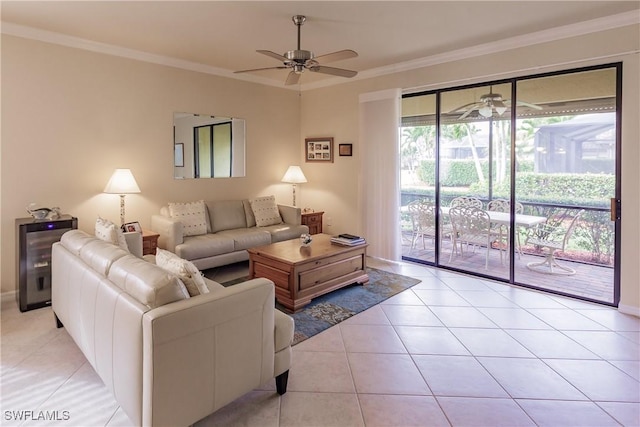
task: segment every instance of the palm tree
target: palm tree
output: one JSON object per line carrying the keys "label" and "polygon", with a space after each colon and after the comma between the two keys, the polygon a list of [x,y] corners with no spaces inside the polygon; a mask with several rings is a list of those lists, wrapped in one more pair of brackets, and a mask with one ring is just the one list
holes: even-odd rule
{"label": "palm tree", "polygon": [[401,158],[408,163],[409,169],[413,174],[415,167],[418,161],[424,157],[428,158],[432,158],[435,145],[435,126],[418,126],[414,127],[407,127],[402,129],[401,148]]}

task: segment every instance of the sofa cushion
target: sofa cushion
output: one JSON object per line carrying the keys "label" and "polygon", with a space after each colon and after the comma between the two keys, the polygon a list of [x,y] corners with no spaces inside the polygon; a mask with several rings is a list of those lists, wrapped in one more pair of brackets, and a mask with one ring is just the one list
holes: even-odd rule
{"label": "sofa cushion", "polygon": [[123,249],[129,251],[128,246],[122,230],[120,227],[115,225],[112,221],[108,220],[98,217],[96,221],[94,230],[96,237],[104,241],[111,243],[120,247]]}
{"label": "sofa cushion", "polygon": [[103,241],[99,239],[94,238],[82,247],[79,254],[80,258],[95,271],[106,277],[108,274],[114,262],[121,258],[129,255],[129,252],[112,243]]}
{"label": "sofa cushion", "polygon": [[184,259],[191,260],[210,257],[222,254],[230,253],[234,251],[234,242],[232,238],[223,236],[218,234],[206,234],[206,235],[186,237],[183,243],[175,246],[175,254]]}
{"label": "sofa cushion", "polygon": [[247,228],[249,228],[256,227],[256,223],[255,216],[253,213],[250,200],[246,199],[242,200],[246,218]]}
{"label": "sofa cushion", "polygon": [[241,200],[232,200],[228,201],[223,201],[207,202],[207,206],[209,211],[212,232],[216,233],[220,231],[247,227],[246,218],[243,204]]}
{"label": "sofa cushion", "polygon": [[193,236],[202,235],[207,233],[206,211],[205,202],[202,200],[196,202],[180,203],[169,203],[169,212],[171,217],[180,221],[183,225],[183,236]]}
{"label": "sofa cushion", "polygon": [[204,277],[204,280],[209,292],[214,292],[219,291],[225,289],[225,287],[221,284],[213,280]]}
{"label": "sofa cushion", "polygon": [[157,248],[156,252],[155,261],[157,265],[171,273],[176,274],[182,281],[191,297],[210,292],[200,271],[189,261],[181,258],[169,251]]}
{"label": "sofa cushion", "polygon": [[60,240],[63,246],[72,253],[77,256],[79,256],[81,248],[88,243],[95,240],[95,236],[93,236],[81,230],[74,229],[76,230],[71,230],[63,234]]}
{"label": "sofa cushion", "polygon": [[228,230],[218,233],[220,235],[233,239],[235,251],[244,250],[255,247],[271,244],[271,236],[268,231],[256,228],[240,228],[242,229]]}
{"label": "sofa cushion", "polygon": [[278,224],[282,223],[282,219],[275,201],[275,196],[267,196],[256,198],[251,200],[251,206],[257,226],[261,227]]}
{"label": "sofa cushion", "polygon": [[141,303],[151,308],[155,308],[176,301],[189,298],[189,294],[181,280],[175,275],[163,269],[156,265],[131,255],[126,255],[113,263],[107,277],[117,286]]}
{"label": "sofa cushion", "polygon": [[262,229],[269,232],[271,236],[272,243],[299,238],[301,234],[304,234],[309,232],[308,226],[304,225],[293,225],[284,223],[282,224],[269,226]]}

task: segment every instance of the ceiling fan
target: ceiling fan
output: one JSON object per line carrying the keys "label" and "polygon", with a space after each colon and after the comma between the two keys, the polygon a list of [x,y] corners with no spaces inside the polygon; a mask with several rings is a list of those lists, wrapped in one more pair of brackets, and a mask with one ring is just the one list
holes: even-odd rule
{"label": "ceiling fan", "polygon": [[[452,113],[463,113],[458,119],[463,119],[470,115],[472,112],[477,110],[479,115],[483,117],[488,118],[493,115],[494,111],[500,116],[509,108],[510,102],[507,100],[503,100],[502,95],[497,93],[492,93],[492,87],[490,87],[490,92],[481,96],[480,101],[467,104],[453,110]],[[523,106],[538,110],[542,110],[542,107],[534,104],[522,101],[516,101],[516,106]]]}
{"label": "ceiling fan", "polygon": [[356,71],[325,66],[320,64],[357,57],[357,52],[350,50],[342,50],[316,57],[313,52],[306,50],[301,50],[300,45],[300,39],[301,27],[307,19],[302,15],[296,15],[291,18],[297,27],[297,49],[286,52],[282,55],[276,53],[268,50],[257,50],[257,52],[281,61],[284,65],[273,67],[261,68],[235,71],[235,73],[242,73],[265,70],[280,69],[291,69],[284,85],[292,85],[298,83],[300,76],[305,70],[343,77],[351,78],[358,74]]}

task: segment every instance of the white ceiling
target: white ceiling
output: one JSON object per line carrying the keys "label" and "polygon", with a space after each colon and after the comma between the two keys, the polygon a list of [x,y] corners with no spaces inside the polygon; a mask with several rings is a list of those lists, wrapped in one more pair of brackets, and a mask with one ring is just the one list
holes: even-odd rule
{"label": "white ceiling", "polygon": [[[448,58],[455,53],[461,56],[522,45],[640,22],[640,1],[331,1],[18,1],[1,1],[2,32],[73,46],[280,86],[284,83],[288,70],[264,71],[247,74],[231,74],[235,70],[281,65],[278,61],[255,52],[259,48],[280,53],[297,48],[297,29],[290,18],[297,14],[307,15],[307,21],[302,28],[301,47],[318,55],[344,49],[353,49],[359,53],[359,57],[329,64],[333,66],[357,70],[360,78]],[[341,78],[306,72],[301,78],[301,88],[340,83]]]}

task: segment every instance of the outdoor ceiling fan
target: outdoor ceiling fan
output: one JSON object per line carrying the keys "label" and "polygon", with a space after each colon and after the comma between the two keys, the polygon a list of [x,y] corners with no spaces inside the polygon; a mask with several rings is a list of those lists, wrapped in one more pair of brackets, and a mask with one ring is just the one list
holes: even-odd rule
{"label": "outdoor ceiling fan", "polygon": [[350,50],[342,50],[316,57],[312,51],[302,50],[300,46],[301,35],[301,27],[307,19],[302,15],[296,15],[291,18],[297,27],[297,49],[286,52],[282,55],[276,53],[268,50],[257,50],[257,52],[281,61],[283,65],[274,67],[260,68],[236,71],[234,73],[243,73],[257,71],[277,69],[291,69],[284,85],[292,85],[298,83],[300,76],[305,70],[343,77],[351,78],[357,75],[356,71],[325,66],[320,64],[357,57],[357,52]]}
{"label": "outdoor ceiling fan", "polygon": [[[470,115],[472,112],[477,110],[480,116],[487,118],[492,117],[494,110],[498,116],[502,116],[509,107],[510,101],[503,99],[501,94],[495,93],[492,92],[492,87],[490,87],[490,92],[481,96],[480,101],[467,104],[453,110],[452,113],[463,113],[458,119],[463,119]],[[539,110],[543,110],[540,106],[522,101],[516,101],[516,106],[523,106]]]}

